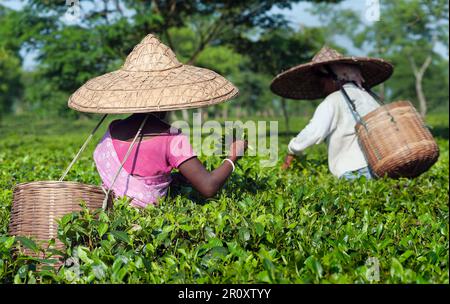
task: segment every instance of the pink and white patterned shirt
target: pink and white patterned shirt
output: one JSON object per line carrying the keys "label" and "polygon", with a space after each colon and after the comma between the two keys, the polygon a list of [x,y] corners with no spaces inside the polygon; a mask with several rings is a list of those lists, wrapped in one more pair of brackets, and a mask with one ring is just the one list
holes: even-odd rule
{"label": "pink and white patterned shirt", "polygon": [[[180,132],[172,133],[162,134],[146,140],[136,142],[117,179],[111,189],[116,197],[128,196],[132,199],[131,202],[134,206],[145,207],[148,203],[156,204],[159,198],[165,196],[172,180],[171,175],[171,171],[176,168],[185,161],[196,156],[186,136]],[[111,137],[110,129],[114,122],[109,127],[104,136],[97,146],[94,152],[94,160],[98,171],[103,182],[104,188],[110,188],[114,177],[120,166],[131,143],[126,141],[120,141]]]}

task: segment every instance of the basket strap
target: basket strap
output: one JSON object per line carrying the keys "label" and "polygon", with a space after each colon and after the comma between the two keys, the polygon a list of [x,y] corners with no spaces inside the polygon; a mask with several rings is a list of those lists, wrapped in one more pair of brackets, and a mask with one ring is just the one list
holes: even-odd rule
{"label": "basket strap", "polygon": [[364,85],[363,87],[366,91],[368,93],[372,96],[375,100],[383,105],[385,105],[385,102],[383,98],[382,98],[371,89],[371,88]]}
{"label": "basket strap", "polygon": [[[363,125],[367,132],[367,127],[365,122],[357,111],[356,107],[353,101],[349,96],[346,91],[345,92],[344,85],[345,83],[339,80],[337,75],[329,65],[326,65],[325,68],[331,78],[337,83],[339,83],[340,90],[343,96],[356,122],[361,124],[362,125]],[[355,86],[359,87],[354,80],[352,82]]]}
{"label": "basket strap", "polygon": [[87,145],[90,141],[95,133],[103,122],[107,116],[109,114],[105,114],[97,124],[85,141],[83,145],[81,147],[78,152],[73,159],[60,178],[59,181],[63,181],[66,176],[74,164],[78,159],[81,154],[85,149]]}
{"label": "basket strap", "polygon": [[[369,88],[364,87],[364,88],[376,101],[380,102],[383,106],[386,105],[386,104],[383,99]],[[384,109],[386,113],[390,118],[393,123],[397,123],[397,122],[394,117],[390,112],[388,109],[384,108]]]}
{"label": "basket strap", "polygon": [[361,116],[358,112],[356,108],[356,106],[354,102],[349,96],[345,90],[343,86],[341,86],[340,90],[354,118],[357,123],[359,123],[368,131],[367,125]]}
{"label": "basket strap", "polygon": [[[354,103],[351,99],[347,93],[344,88],[344,83],[340,83],[340,90],[356,122],[361,124],[366,130],[368,137],[370,133],[366,123],[358,112]],[[376,101],[380,101],[384,106],[384,101],[376,94],[369,88],[363,87]],[[333,79],[335,81],[339,83],[338,77],[331,68],[330,66],[326,65],[325,68]],[[378,160],[382,159],[381,158],[379,151],[372,146],[369,141],[370,148],[373,150]],[[388,113],[394,122],[393,116]],[[354,81],[353,80],[353,84],[359,87]],[[363,148],[363,153],[365,153],[364,150]],[[365,154],[366,159],[367,161],[367,157]]]}
{"label": "basket strap", "polygon": [[110,192],[114,185],[117,179],[117,178],[130,154],[135,144],[138,137],[141,133],[144,126],[149,117],[150,114],[147,114],[143,120],[131,144],[130,145],[120,166],[116,173],[110,186],[106,192],[102,207],[104,211],[106,209],[109,196]]}

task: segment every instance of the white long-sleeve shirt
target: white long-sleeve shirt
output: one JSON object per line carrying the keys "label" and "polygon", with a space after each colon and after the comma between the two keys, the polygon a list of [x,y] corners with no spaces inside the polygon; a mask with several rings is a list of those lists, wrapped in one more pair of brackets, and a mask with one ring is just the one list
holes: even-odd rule
{"label": "white long-sleeve shirt", "polygon": [[[289,142],[288,149],[291,154],[298,154],[308,147],[314,144],[319,144],[325,140],[328,146],[328,160],[329,168],[332,174],[338,177],[342,176],[346,172],[356,170],[367,166],[368,164],[358,143],[355,128],[356,121],[345,100],[341,92],[337,91],[329,95],[317,108],[309,124],[294,138]],[[344,88],[349,96],[353,101],[359,114],[363,116],[379,107],[379,105],[370,94],[351,83],[344,84]]]}

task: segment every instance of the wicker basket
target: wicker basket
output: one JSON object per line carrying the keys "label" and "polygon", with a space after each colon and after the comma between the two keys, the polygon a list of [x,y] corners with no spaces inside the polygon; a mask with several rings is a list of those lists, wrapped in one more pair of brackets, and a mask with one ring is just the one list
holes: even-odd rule
{"label": "wicker basket", "polygon": [[[71,162],[62,175],[59,181],[39,181],[19,184],[15,186],[13,193],[13,200],[10,220],[9,231],[9,235],[32,237],[45,251],[45,243],[52,239],[56,239],[54,249],[60,250],[65,248],[63,244],[58,238],[57,233],[58,227],[57,220],[62,218],[65,214],[81,210],[80,202],[84,201],[89,209],[111,208],[114,195],[112,189],[113,185],[130,153],[149,116],[148,114],[143,120],[121,164],[114,177],[111,185],[105,194],[102,188],[96,186],[84,184],[76,182],[69,182],[63,181],[69,171],[70,170],[107,116],[106,113],[97,124],[85,141]],[[26,253],[32,256],[43,257],[25,248]],[[60,266],[60,262],[53,266]],[[108,199],[104,202],[107,195]]]}
{"label": "wicker basket", "polygon": [[[55,239],[55,249],[59,250],[64,249],[64,245],[57,237],[57,231],[58,225],[56,221],[68,213],[81,210],[80,204],[83,200],[89,209],[95,209],[102,208],[102,204],[106,195],[100,187],[75,182],[59,181],[37,181],[15,185],[13,193],[13,200],[9,230],[10,235],[30,237],[42,246],[51,239]],[[25,250],[29,255],[36,256],[36,254],[29,251]],[[110,195],[108,202],[109,206],[112,200]]]}
{"label": "wicker basket", "polygon": [[387,176],[393,178],[406,177],[411,178],[416,177],[429,169],[437,160],[439,156],[439,148],[419,114],[409,101],[399,101],[382,106],[371,112],[362,118],[365,125],[358,123],[356,125],[356,131],[358,135],[359,142],[373,173],[379,177]]}

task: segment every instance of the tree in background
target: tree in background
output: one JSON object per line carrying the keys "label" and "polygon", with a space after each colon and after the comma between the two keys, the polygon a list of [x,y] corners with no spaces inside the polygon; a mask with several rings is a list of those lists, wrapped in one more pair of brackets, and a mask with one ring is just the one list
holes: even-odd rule
{"label": "tree in background", "polygon": [[[438,42],[448,46],[448,17],[449,9],[447,0],[401,0],[397,1],[388,2],[382,5],[381,20],[370,27],[364,32],[366,37],[370,37],[371,32],[373,41],[381,41],[382,46],[381,48],[385,54],[394,59],[398,56],[406,58],[408,62],[415,79],[414,86],[418,102],[421,115],[425,116],[428,109],[428,104],[424,89],[424,78],[429,70],[433,60],[439,61],[440,57],[435,51]],[[362,36],[358,41],[364,44]]]}
{"label": "tree in background", "polygon": [[[431,62],[424,75],[422,83],[423,92],[426,97],[426,108],[434,112],[441,111],[448,111],[449,90],[448,92],[449,83],[448,66],[449,66],[448,59],[442,57],[436,54],[434,54]],[[395,63],[395,72],[389,81],[389,94],[391,99],[399,100],[400,99],[406,99],[417,100],[417,81],[414,70],[411,67],[410,59],[401,53],[391,56],[391,60]]]}
{"label": "tree in background", "polygon": [[[146,33],[155,33],[166,43],[171,46],[183,62],[208,67],[223,74],[240,85],[244,85],[240,91],[249,89],[251,78],[262,80],[266,77],[255,76],[245,80],[246,75],[261,73],[245,66],[253,54],[237,49],[242,37],[258,37],[255,33],[269,31],[286,27],[287,23],[284,17],[270,12],[273,7],[288,8],[293,4],[303,0],[237,1],[203,1],[155,0],[151,1],[111,0],[81,0],[82,13],[80,22],[76,24],[65,22],[63,17],[68,8],[63,1],[55,1],[29,0],[21,11],[17,12],[17,33],[11,37],[20,42],[20,47],[38,52],[36,70],[27,77],[28,81],[25,96],[29,104],[34,104],[34,109],[53,104],[50,108],[65,112],[66,97],[90,78],[119,67],[123,59]],[[260,89],[251,91],[259,95],[251,97],[269,99]],[[335,3],[341,0],[304,0],[302,1]],[[223,116],[227,116],[228,110],[225,105],[220,105]],[[257,81],[259,86],[265,81]],[[269,90],[267,85],[263,90]],[[271,74],[276,74],[275,69]]]}
{"label": "tree in background", "polygon": [[[301,63],[309,61],[320,48],[323,44],[324,38],[321,31],[315,28],[305,28],[295,31],[288,27],[282,27],[284,28],[268,30],[262,33],[258,40],[246,39],[242,36],[241,40],[237,45],[237,49],[243,53],[248,53],[251,58],[250,64],[251,69],[267,76],[270,80],[279,73]],[[272,94],[272,100],[279,100],[286,127],[286,131],[290,132],[289,121],[289,112],[285,98],[281,98]],[[264,90],[268,90],[270,82],[269,80],[265,86]],[[249,106],[255,107],[254,103]],[[247,102],[251,102],[250,98]]]}
{"label": "tree in background", "polygon": [[0,28],[0,115],[11,112],[14,102],[18,100],[21,96],[22,90],[21,76],[22,72],[21,67],[21,59],[19,55],[20,45],[21,42],[16,38],[17,13],[4,7],[0,6],[0,18],[2,21],[2,25]]}
{"label": "tree in background", "polygon": [[11,112],[13,102],[19,98],[21,94],[21,86],[20,77],[21,75],[20,60],[4,48],[5,47],[0,46],[0,117],[3,113],[7,113]]}
{"label": "tree in background", "polygon": [[[314,11],[326,25],[324,29],[328,34],[329,40],[339,34],[350,38],[354,45],[359,48],[371,50],[368,55],[385,58],[393,62],[395,66],[395,73],[389,82],[389,88],[385,89],[384,85],[380,85],[380,94],[389,93],[391,97],[400,98],[409,98],[417,100],[421,115],[425,117],[430,105],[437,107],[448,102],[448,61],[435,51],[437,44],[446,49],[448,55],[448,21],[449,5],[447,0],[399,0],[397,1],[382,1],[381,6],[381,12],[380,21],[368,24],[361,18],[361,14],[349,9],[331,9],[325,4],[317,5]],[[440,87],[436,92],[436,87]]]}

